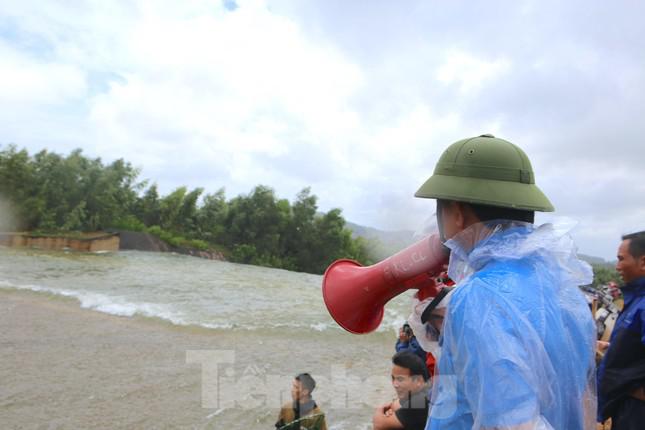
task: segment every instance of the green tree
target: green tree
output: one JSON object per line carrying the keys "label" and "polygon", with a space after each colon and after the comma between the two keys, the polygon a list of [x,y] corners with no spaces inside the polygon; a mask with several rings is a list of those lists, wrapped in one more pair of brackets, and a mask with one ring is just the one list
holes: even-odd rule
{"label": "green tree", "polygon": [[[135,200],[136,194],[134,181],[138,173],[132,166],[122,160],[118,160],[105,168],[99,159],[89,159],[83,155],[81,149],[73,150],[67,158],[42,150],[33,157],[29,157],[25,151],[20,151],[22,169],[15,165],[2,170],[10,173],[14,180],[20,180],[23,184],[20,189],[9,181],[5,183],[13,188],[12,199],[21,209],[25,226],[29,229],[42,229],[49,230],[67,228],[82,230],[91,230],[109,227],[114,221],[128,214],[131,204]],[[5,168],[15,157],[11,148],[1,156]]]}
{"label": "green tree", "polygon": [[81,182],[85,185],[81,191],[83,200],[87,202],[88,219],[84,227],[88,230],[104,229],[113,226],[122,220],[127,218],[134,213],[137,201],[137,193],[142,185],[135,182],[139,172],[128,163],[123,160],[119,159],[104,167],[99,158],[91,162],[82,174],[85,179]]}
{"label": "green tree", "polygon": [[67,214],[81,202],[78,196],[78,173],[67,168],[64,158],[57,154],[41,151],[34,156],[34,181],[38,188],[37,194],[44,202],[45,209],[36,224],[29,227],[50,230],[59,229],[64,225]]}
{"label": "green tree", "polygon": [[196,215],[197,233],[207,241],[216,242],[221,242],[225,227],[225,223],[228,211],[228,204],[226,200],[225,191],[223,187],[213,194],[207,194],[204,196],[203,203],[199,208]]}
{"label": "green tree", "polygon": [[351,231],[345,228],[345,221],[341,214],[341,209],[333,209],[315,220],[315,236],[314,241],[310,245],[313,252],[313,257],[310,264],[302,268],[306,271],[314,273],[323,273],[326,267],[336,259],[345,258],[355,259],[364,264],[370,263],[364,248],[365,243],[361,240],[356,240],[352,238]]}
{"label": "green tree", "polygon": [[227,202],[223,188],[212,194],[206,194],[199,204],[204,188],[196,188],[190,192],[183,185],[162,198],[155,184],[144,190],[146,182],[137,182],[139,171],[121,158],[106,165],[99,158],[88,158],[79,148],[64,156],[44,150],[32,156],[25,150],[18,150],[14,144],[0,149],[0,205],[3,210],[15,213],[25,228],[55,231],[88,231],[116,227],[140,231],[146,230],[175,246],[187,246],[202,249],[213,247],[229,249],[233,261],[318,273],[322,272],[336,258],[352,258],[368,264],[365,241],[352,238],[339,208],[322,215],[317,215],[317,198],[308,187],[300,191],[292,205],[288,200],[277,198],[273,189],[259,184],[247,195],[240,195]]}
{"label": "green tree", "polygon": [[15,145],[10,145],[5,149],[0,150],[0,198],[4,201],[5,209],[13,214],[11,224],[16,224],[13,228],[34,228],[43,216],[46,204],[37,193],[37,185],[34,179],[34,167],[27,150],[18,151]]}
{"label": "green tree", "polygon": [[619,275],[614,268],[608,265],[596,264],[592,264],[592,266],[594,277],[592,285],[595,289],[608,284],[611,282],[614,282],[619,285],[623,283]]}
{"label": "green tree", "polygon": [[160,202],[158,190],[156,184],[152,184],[137,201],[135,215],[139,219],[147,226],[160,225]]}
{"label": "green tree", "polygon": [[178,230],[185,234],[192,235],[196,232],[198,208],[197,203],[199,198],[205,189],[202,188],[197,188],[185,195],[181,203],[178,214],[177,222]]}
{"label": "green tree", "polygon": [[316,252],[313,248],[316,244],[316,237],[315,220],[317,209],[317,197],[311,194],[311,189],[307,186],[297,194],[296,199],[292,207],[292,216],[288,225],[286,233],[285,253],[290,262],[296,267],[301,268],[309,268],[315,265]]}
{"label": "green tree", "polygon": [[160,210],[159,218],[160,220],[160,225],[164,230],[173,231],[179,231],[180,227],[179,216],[182,209],[183,201],[187,191],[187,187],[183,186],[179,187],[169,194],[161,199],[159,204]]}
{"label": "green tree", "polygon": [[233,249],[240,245],[251,245],[255,248],[256,254],[255,261],[270,261],[269,256],[279,257],[283,255],[281,236],[288,222],[290,211],[289,203],[285,200],[276,200],[274,192],[271,188],[262,185],[255,187],[249,196],[238,196],[230,201],[224,226],[225,230],[224,239],[227,245]]}

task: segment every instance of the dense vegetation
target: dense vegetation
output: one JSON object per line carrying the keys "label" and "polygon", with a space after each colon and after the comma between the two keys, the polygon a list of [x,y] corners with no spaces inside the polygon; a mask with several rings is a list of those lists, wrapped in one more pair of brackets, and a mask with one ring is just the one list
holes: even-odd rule
{"label": "dense vegetation", "polygon": [[[164,196],[160,195],[156,185],[137,180],[139,173],[131,164],[120,159],[106,165],[99,159],[89,159],[78,149],[65,156],[46,151],[31,155],[26,151],[10,146],[0,148],[0,230],[17,229],[48,233],[95,231],[111,229],[147,231],[172,245],[221,251],[232,261],[317,273],[322,273],[330,262],[338,258],[352,258],[368,264],[364,240],[352,238],[339,209],[335,209],[321,215],[317,211],[317,199],[308,188],[301,191],[292,204],[287,199],[278,199],[271,187],[257,186],[249,194],[227,199],[223,189],[205,194],[202,188],[190,190],[182,186]],[[612,266],[594,262],[594,289],[613,281],[620,284],[620,278]],[[402,243],[382,253],[381,257],[393,254],[406,244]],[[14,214],[14,223],[6,218],[9,212]],[[8,205],[11,210],[2,210]]]}
{"label": "dense vegetation", "polygon": [[621,286],[622,281],[617,271],[609,264],[603,264],[591,263],[594,275],[592,286],[597,289],[603,286],[608,285],[611,281]]}
{"label": "dense vegetation", "polygon": [[249,194],[226,199],[224,189],[204,194],[204,188],[189,189],[180,187],[164,196],[159,195],[157,185],[138,180],[139,171],[122,158],[106,165],[99,159],[88,158],[78,149],[65,156],[43,150],[33,155],[12,145],[0,149],[0,201],[0,208],[8,206],[15,219],[14,225],[0,212],[0,229],[13,228],[49,232],[94,231],[114,228],[149,232],[176,246],[188,246],[203,249],[213,248],[222,251],[232,261],[321,274],[330,262],[338,258],[351,258],[369,264],[363,239],[353,239],[338,208],[321,215],[317,213],[317,198],[307,187],[300,192],[293,203],[277,197],[271,188],[259,184]]}

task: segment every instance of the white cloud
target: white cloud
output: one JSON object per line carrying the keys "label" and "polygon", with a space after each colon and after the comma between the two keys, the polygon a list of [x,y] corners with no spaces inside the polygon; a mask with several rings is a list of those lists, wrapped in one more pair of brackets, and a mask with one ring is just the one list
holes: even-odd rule
{"label": "white cloud", "polygon": [[84,73],[75,66],[54,61],[38,60],[15,50],[0,41],[0,102],[8,109],[17,104],[62,104],[70,100],[78,99],[84,96],[87,89]]}
{"label": "white cloud", "polygon": [[[535,9],[528,3],[504,7],[449,4],[375,2],[371,7],[332,0],[318,3],[244,0],[234,12],[212,0],[138,0],[65,4],[24,0],[4,3],[0,9],[0,125],[4,132],[2,142],[12,141],[33,151],[45,148],[62,153],[80,145],[88,154],[109,160],[122,157],[143,168],[142,177],[157,181],[164,192],[180,185],[204,186],[211,192],[224,185],[231,196],[261,183],[275,187],[280,196],[289,197],[310,184],[323,210],[341,206],[349,220],[384,228],[415,228],[433,209],[434,203],[411,197],[419,185],[431,174],[438,156],[448,144],[465,137],[490,132],[520,144],[532,158],[539,183],[565,215],[580,219],[580,246],[607,257],[613,256],[616,231],[637,225],[643,207],[634,196],[642,195],[643,135],[641,91],[645,86],[641,41],[645,35],[635,12],[595,5],[583,16],[578,5],[543,4]],[[589,23],[593,14],[601,14],[625,31],[597,32]]]}
{"label": "white cloud", "polygon": [[[110,82],[106,92],[92,96],[88,101],[89,113],[86,120],[94,132],[86,137],[95,152],[123,156],[144,168],[154,180],[167,169],[191,169],[191,158],[196,165],[209,165],[214,170],[202,172],[201,180],[208,183],[210,174],[230,179],[228,185],[236,192],[245,191],[259,182],[275,185],[289,180],[289,171],[277,172],[260,164],[255,155],[275,157],[288,154],[295,145],[324,146],[338,162],[345,160],[351,139],[338,139],[360,129],[358,117],[348,106],[349,100],[362,83],[361,70],[331,47],[310,44],[295,23],[270,13],[261,2],[243,6],[233,14],[216,7],[200,10],[197,2],[192,2],[193,12],[163,10],[145,2],[138,8],[139,16],[126,27],[121,26],[119,35],[105,31],[105,24],[90,37],[100,45],[113,43],[112,49],[122,50],[112,60],[112,71],[122,78]],[[66,56],[86,67],[86,58]],[[95,53],[80,44],[76,52]],[[297,178],[304,188],[308,181]]]}
{"label": "white cloud", "polygon": [[436,76],[439,81],[445,84],[452,84],[456,85],[461,93],[465,94],[476,90],[489,81],[499,78],[510,71],[511,67],[511,62],[507,59],[503,58],[492,61],[488,61],[476,57],[470,53],[461,51],[451,51],[447,53],[445,62],[437,68]]}

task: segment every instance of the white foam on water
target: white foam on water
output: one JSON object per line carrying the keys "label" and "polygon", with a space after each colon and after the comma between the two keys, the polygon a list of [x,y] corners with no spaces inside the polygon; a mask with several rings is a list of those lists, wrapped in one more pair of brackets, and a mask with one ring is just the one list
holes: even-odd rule
{"label": "white foam on water", "polygon": [[205,328],[214,329],[231,329],[236,328],[235,324],[229,323],[223,323],[219,324],[215,323],[201,323],[199,324],[194,324]]}
{"label": "white foam on water", "polygon": [[386,332],[393,331],[398,334],[398,330],[403,324],[406,320],[408,315],[404,315],[402,312],[386,307],[384,316],[383,321],[378,329],[379,332]]}
{"label": "white foam on water", "polygon": [[322,332],[327,330],[331,328],[330,327],[329,324],[320,322],[322,323],[318,323],[310,325],[310,328],[317,331]]}
{"label": "white foam on water", "polygon": [[4,288],[9,289],[14,287],[14,284],[11,283],[5,280],[0,280],[0,288]]}
{"label": "white foam on water", "polygon": [[64,290],[38,285],[25,284],[25,285],[16,284],[5,280],[0,280],[0,288],[4,288],[31,291],[39,293],[46,293],[76,299],[80,304],[81,308],[93,310],[117,316],[131,317],[137,315],[155,318],[159,318],[170,322],[176,325],[189,325],[182,316],[168,307],[168,306],[146,302],[140,303],[128,302],[124,297],[112,297],[99,293],[79,291]]}
{"label": "white foam on water", "polygon": [[67,297],[73,294],[71,291],[62,291],[38,285],[25,284],[25,285],[16,284],[9,281],[4,280],[0,280],[0,288],[11,289],[26,290],[43,293],[48,293],[66,296]]}
{"label": "white foam on water", "polygon": [[225,411],[225,409],[223,408],[221,408],[210,414],[206,416],[206,419],[211,419]]}
{"label": "white foam on water", "polygon": [[[303,321],[284,320],[280,321],[269,321],[269,318],[262,319],[263,323],[255,321],[241,321],[238,317],[231,319],[223,315],[201,311],[197,313],[187,310],[182,311],[182,306],[191,305],[190,301],[173,304],[155,303],[152,294],[136,301],[124,294],[112,294],[81,289],[59,288],[25,283],[21,284],[5,280],[0,280],[0,288],[24,290],[76,299],[82,308],[122,317],[132,317],[137,316],[160,319],[178,326],[194,326],[217,330],[229,330],[233,329],[247,331],[272,330],[300,330],[320,332],[335,332],[343,329],[331,321],[314,321],[310,319]],[[393,330],[393,326],[397,324],[401,317],[400,313],[386,309],[386,314],[383,322],[377,331],[381,332]],[[200,300],[198,295],[187,300]]]}
{"label": "white foam on water", "polygon": [[120,316],[130,317],[137,315],[164,319],[179,325],[184,324],[184,320],[174,312],[166,306],[147,302],[139,303],[128,302],[125,298],[119,297],[110,297],[106,295],[98,293],[86,293],[75,293],[74,295],[80,302],[82,308],[95,310],[105,313]]}
{"label": "white foam on water", "polygon": [[78,291],[59,289],[38,285],[27,284],[23,285],[17,284],[4,280],[0,280],[0,288],[23,290],[49,294],[76,299],[79,303],[81,308],[88,309],[116,316],[127,317],[139,316],[162,319],[178,326],[197,326],[209,329],[237,329],[255,331],[269,328],[284,329],[284,328],[297,329],[307,328],[321,332],[339,328],[326,323],[319,323],[307,325],[290,322],[286,323],[275,323],[264,325],[237,324],[228,322],[217,323],[204,321],[194,318],[190,318],[174,310],[170,306],[147,302],[132,302],[121,296],[110,296],[96,292]]}

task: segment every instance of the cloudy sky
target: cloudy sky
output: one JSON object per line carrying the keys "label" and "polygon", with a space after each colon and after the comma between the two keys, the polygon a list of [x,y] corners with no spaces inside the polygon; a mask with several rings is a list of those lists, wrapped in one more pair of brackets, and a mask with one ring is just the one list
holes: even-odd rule
{"label": "cloudy sky", "polygon": [[45,148],[63,154],[80,147],[88,155],[109,160],[124,158],[142,169],[141,178],[156,182],[165,194],[181,184],[213,191],[225,186],[228,197],[249,192],[257,183],[272,186],[280,197],[292,199],[301,188],[311,186],[322,210],[341,207],[347,220],[383,229],[418,229],[434,210],[433,201],[416,199],[412,195],[430,174],[441,151],[460,138],[492,132],[521,146],[531,158],[538,184],[555,204],[556,214],[580,221],[574,234],[581,252],[613,259],[620,234],[645,229],[645,45],[644,4],[636,1],[490,1],[196,0],[64,1],[0,0],[0,144],[14,143],[33,152]]}

